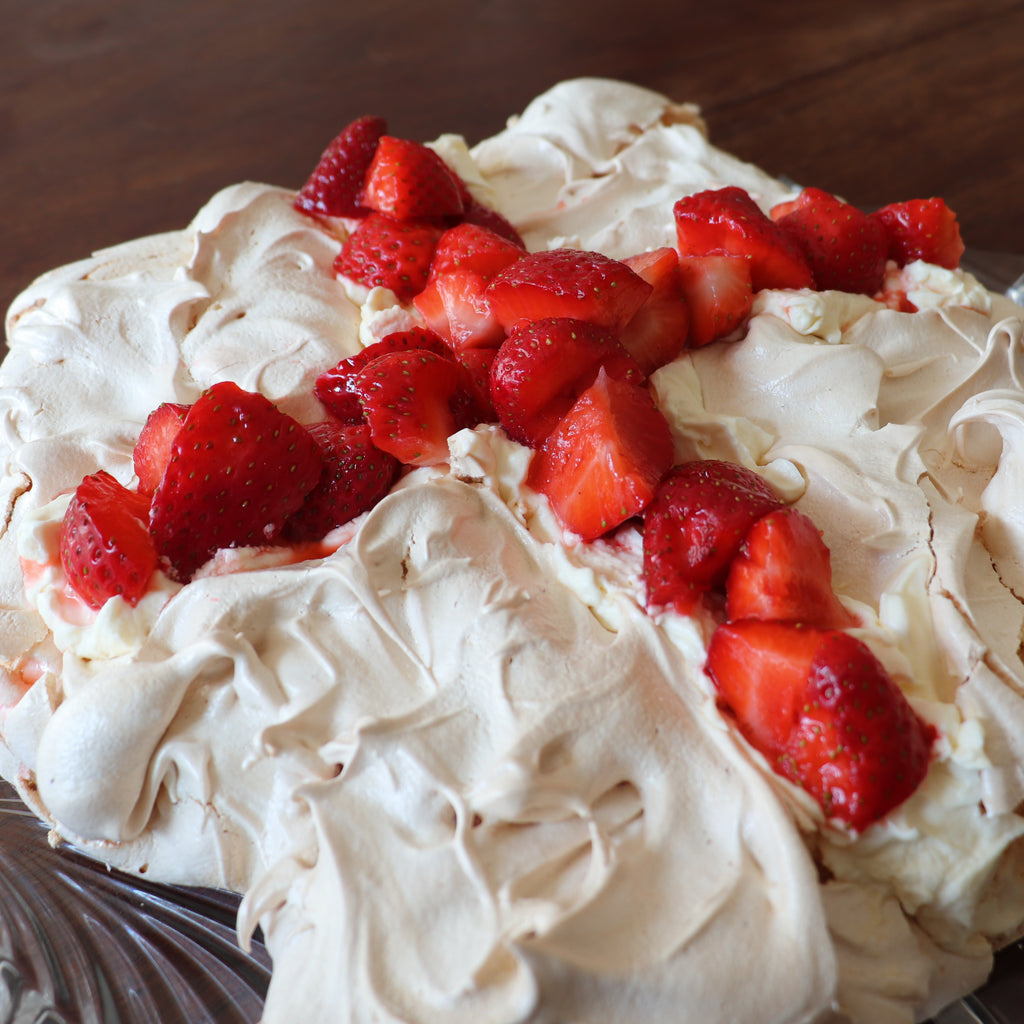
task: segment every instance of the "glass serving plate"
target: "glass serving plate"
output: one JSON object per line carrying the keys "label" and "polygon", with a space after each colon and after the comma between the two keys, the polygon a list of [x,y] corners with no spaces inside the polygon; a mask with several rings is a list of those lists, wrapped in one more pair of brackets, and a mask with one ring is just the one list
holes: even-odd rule
{"label": "glass serving plate", "polygon": [[254,1024],[259,1020],[271,971],[269,955],[257,940],[248,955],[237,946],[234,926],[239,897],[227,892],[158,885],[109,869],[67,847],[51,849],[46,828],[26,809],[8,783],[0,781],[0,1024]]}
{"label": "glass serving plate", "polygon": [[[107,868],[68,847],[50,848],[46,829],[21,802],[10,785],[0,779],[0,1024],[258,1024],[271,972],[270,959],[257,935],[248,954],[238,947],[234,933],[238,896],[224,891],[159,885]],[[1024,941],[998,953],[992,978],[982,989],[945,1009],[930,1024],[1024,1024]]]}

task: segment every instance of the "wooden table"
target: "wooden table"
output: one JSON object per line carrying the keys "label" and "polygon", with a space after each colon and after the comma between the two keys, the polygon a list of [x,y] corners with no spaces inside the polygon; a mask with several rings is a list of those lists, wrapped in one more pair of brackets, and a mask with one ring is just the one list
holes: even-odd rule
{"label": "wooden table", "polygon": [[714,142],[772,171],[834,191],[864,205],[939,193],[957,210],[968,245],[986,250],[1024,250],[1024,0],[862,0],[824,4],[817,0],[622,3],[614,0],[407,0],[171,0],[157,5],[130,0],[5,0],[0,47],[0,225],[0,307],[41,272],[122,239],[185,225],[202,202],[219,187],[247,178],[298,187],[335,131],[354,116],[373,111],[387,116],[393,133],[423,140],[456,130],[473,142],[500,129],[507,116],[559,79],[583,74],[624,78],[702,104]]}

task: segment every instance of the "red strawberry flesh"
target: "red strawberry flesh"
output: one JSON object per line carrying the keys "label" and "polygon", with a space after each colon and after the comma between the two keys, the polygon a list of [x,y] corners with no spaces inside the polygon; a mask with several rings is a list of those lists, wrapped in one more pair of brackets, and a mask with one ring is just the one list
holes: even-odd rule
{"label": "red strawberry flesh", "polygon": [[738,465],[717,460],[682,463],[673,467],[662,482],[644,517],[644,571],[648,607],[668,606],[682,612],[692,611],[711,588],[724,581],[730,563],[753,524],[765,514],[783,506],[768,484],[756,473]]}
{"label": "red strawberry flesh", "polygon": [[689,312],[690,319],[688,341],[691,347],[701,347],[713,341],[727,336],[740,327],[750,312],[753,304],[753,291],[750,275],[750,261],[742,256],[724,255],[713,255],[702,257],[679,257],[680,284]]}
{"label": "red strawberry flesh", "polygon": [[350,123],[328,146],[310,177],[296,196],[295,207],[307,213],[341,217],[353,217],[364,216],[368,210],[359,203],[359,194],[379,140],[386,130],[386,122],[381,117],[365,116]]}
{"label": "red strawberry flesh", "polygon": [[406,465],[433,465],[446,461],[449,454],[447,438],[461,426],[452,405],[457,401],[462,380],[461,367],[452,360],[422,349],[412,349],[380,356],[360,371],[357,383],[373,442],[380,449],[393,455]]}
{"label": "red strawberry flesh", "polygon": [[188,406],[176,403],[164,403],[151,413],[143,427],[133,452],[133,464],[139,482],[138,491],[148,495],[153,493],[159,485],[170,457],[173,441],[187,414]]}
{"label": "red strawberry flesh", "polygon": [[653,496],[658,483],[671,464],[674,450],[669,426],[645,387],[613,378],[602,368],[593,384],[583,392],[534,455],[526,483],[547,496],[562,525],[585,540],[593,540],[641,512]]}
{"label": "red strawberry flesh", "polygon": [[445,231],[439,238],[431,266],[431,276],[469,269],[473,270],[489,281],[524,254],[524,250],[488,228],[470,223],[462,223]]}
{"label": "red strawberry flesh", "polygon": [[76,490],[66,511],[61,530],[60,545],[61,562],[70,585],[91,608],[99,609],[111,598],[119,595],[133,607],[145,593],[157,564],[157,551],[148,529],[149,501],[147,496],[127,489],[106,471],[100,471],[85,478]]}
{"label": "red strawberry flesh", "polygon": [[634,357],[644,373],[649,375],[678,356],[687,343],[690,324],[690,314],[683,290],[680,274],[678,253],[669,246],[631,257],[623,261],[653,288],[651,293],[637,312],[622,329],[619,336],[620,343]]}
{"label": "red strawberry flesh", "polygon": [[455,360],[459,366],[460,379],[459,390],[451,403],[458,427],[471,427],[481,423],[494,423],[499,420],[491,399],[490,382],[490,372],[496,353],[496,349],[469,347],[456,353]]}
{"label": "red strawberry flesh", "polygon": [[220,548],[262,545],[274,540],[288,517],[296,511],[319,480],[322,462],[316,444],[307,431],[260,394],[244,391],[232,382],[215,383],[194,403],[174,441],[171,458],[151,507],[151,530],[159,552],[173,578],[185,581]]}
{"label": "red strawberry flesh", "polygon": [[374,211],[366,217],[344,243],[334,263],[336,273],[366,287],[384,286],[394,291],[400,302],[407,302],[425,287],[435,246],[443,229],[430,223],[400,221]]}
{"label": "red strawberry flesh", "polygon": [[890,204],[874,212],[871,217],[883,225],[888,241],[888,257],[901,266],[919,259],[949,269],[957,268],[965,249],[955,214],[942,199],[933,197]]}
{"label": "red strawberry flesh", "polygon": [[522,324],[512,332],[499,349],[491,368],[491,392],[493,404],[502,425],[513,439],[532,447],[538,446],[580,395],[594,380],[603,366],[612,377],[638,383],[643,380],[643,372],[611,332],[591,323],[571,318],[555,317]]}
{"label": "red strawberry flesh", "polygon": [[708,648],[707,670],[725,707],[734,715],[740,730],[749,742],[772,762],[782,754],[798,722],[806,694],[807,681],[822,637],[821,631],[810,629],[779,628],[778,623],[750,620],[721,626],[716,629]]}
{"label": "red strawberry flesh", "polygon": [[428,325],[456,349],[475,347],[497,347],[505,337],[504,330],[490,308],[486,289],[495,276],[523,255],[520,248],[494,232],[479,225],[462,223],[444,232],[436,245],[427,282],[423,290],[413,298],[413,303]]}
{"label": "red strawberry flesh", "polygon": [[503,328],[508,331],[521,321],[533,321],[555,317],[569,317],[586,321],[618,332],[641,307],[651,291],[651,286],[625,264],[599,253],[568,249],[555,249],[526,254],[495,277],[486,291],[490,308]]}
{"label": "red strawberry flesh", "polygon": [[768,513],[754,523],[730,565],[726,585],[726,613],[729,619],[751,618],[797,622],[821,628],[845,628],[853,625],[855,620],[838,599],[832,587],[831,558],[820,532],[811,519],[795,508],[782,508]]}
{"label": "red strawberry flesh", "polygon": [[681,257],[732,256],[749,260],[753,291],[769,288],[802,288],[814,286],[811,271],[801,250],[782,233],[744,189],[734,186],[695,193],[678,200],[673,209],[677,232],[677,246]]}
{"label": "red strawberry flesh", "polygon": [[344,424],[326,420],[305,428],[318,446],[323,466],[319,483],[308,494],[303,504],[285,523],[283,535],[289,542],[299,543],[321,539],[329,532],[375,506],[391,487],[400,465],[392,455],[382,452],[373,445],[370,428],[365,424]]}
{"label": "red strawberry flesh", "polygon": [[818,802],[827,817],[839,819],[859,831],[882,818],[912,795],[927,772],[934,730],[920,720],[886,670],[863,642],[840,630],[815,630],[788,623],[747,620],[718,627],[709,646],[707,668],[724,704],[749,742],[765,756],[775,771],[801,786]]}
{"label": "red strawberry flesh", "polygon": [[460,187],[455,176],[438,154],[421,143],[384,134],[380,139],[365,177],[365,184],[358,200],[362,205],[399,220],[428,220],[461,215],[464,209]]}
{"label": "red strawberry flesh", "polygon": [[394,332],[367,346],[354,355],[341,360],[335,366],[319,375],[314,385],[314,393],[332,416],[341,422],[355,424],[365,420],[357,381],[359,373],[371,362],[382,355],[396,351],[404,351],[415,348],[428,350],[445,357],[452,355],[446,343],[432,331],[426,328],[414,327],[406,330]]}
{"label": "red strawberry flesh", "polygon": [[777,227],[797,244],[806,255],[813,273],[815,285],[819,290],[835,289],[853,293],[874,294],[881,286],[884,275],[887,252],[887,239],[881,224],[855,207],[818,188],[806,188],[791,202],[784,204],[776,221]]}

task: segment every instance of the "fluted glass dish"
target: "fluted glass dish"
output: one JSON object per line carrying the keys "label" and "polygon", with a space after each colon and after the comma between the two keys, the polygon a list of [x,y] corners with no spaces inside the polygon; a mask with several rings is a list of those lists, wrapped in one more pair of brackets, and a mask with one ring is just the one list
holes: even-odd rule
{"label": "fluted glass dish", "polygon": [[51,849],[45,827],[25,808],[9,785],[0,781],[0,1024],[257,1024],[270,976],[270,960],[259,941],[248,955],[238,947],[234,933],[238,896],[227,892],[157,885],[107,868],[67,848]]}
{"label": "fluted glass dish", "polygon": [[[238,947],[234,928],[239,897],[223,891],[159,885],[107,868],[67,847],[50,848],[45,827],[27,810],[7,783],[0,780],[0,1024],[258,1024],[271,971],[269,955],[257,938],[248,954]],[[1024,943],[1017,943],[998,955],[992,980],[983,989],[943,1011],[932,1024],[1024,1024]]]}

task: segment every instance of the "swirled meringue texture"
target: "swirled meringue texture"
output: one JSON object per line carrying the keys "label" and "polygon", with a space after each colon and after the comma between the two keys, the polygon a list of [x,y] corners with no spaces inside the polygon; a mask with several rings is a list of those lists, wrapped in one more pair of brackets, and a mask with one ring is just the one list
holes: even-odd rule
{"label": "swirled meringue texture", "polygon": [[[892,273],[924,311],[899,314],[862,295],[762,292],[744,338],[685,354],[651,380],[681,458],[723,457],[755,468],[824,529],[840,594],[859,617],[859,631],[942,738],[922,789],[886,820],[854,838],[827,827],[806,796],[773,774],[719,716],[701,670],[710,622],[644,613],[637,532],[583,546],[562,535],[543,502],[522,485],[530,454],[490,426],[452,436],[450,467],[417,470],[339,536],[335,553],[298,565],[264,552],[230,552],[185,588],[166,582],[134,611],[114,600],[97,617],[68,595],[54,557],[62,494],[100,467],[131,484],[131,446],[148,412],[162,401],[187,402],[222,378],[262,392],[304,423],[323,416],[310,391],[316,374],[409,318],[386,292],[346,290],[331,272],[341,230],[296,214],[284,189],[246,183],[218,193],[185,230],[112,248],[40,278],[11,307],[0,384],[3,531],[0,535],[1,770],[58,834],[114,865],[168,881],[227,886],[244,893],[239,936],[261,924],[276,964],[264,1020],[354,1021],[792,1024],[827,1020],[896,1024],[922,1018],[986,977],[994,943],[1021,929],[1024,772],[1024,670],[1019,655],[1024,555],[1024,391],[1021,386],[1022,310],[965,275],[919,264]],[[498,135],[470,149],[455,135],[434,144],[479,195],[515,221],[532,249],[569,244],[622,256],[672,242],[671,204],[687,191],[739,183],[766,207],[790,194],[787,187],[709,145],[697,110],[624,83],[581,79],[552,88]]]}

